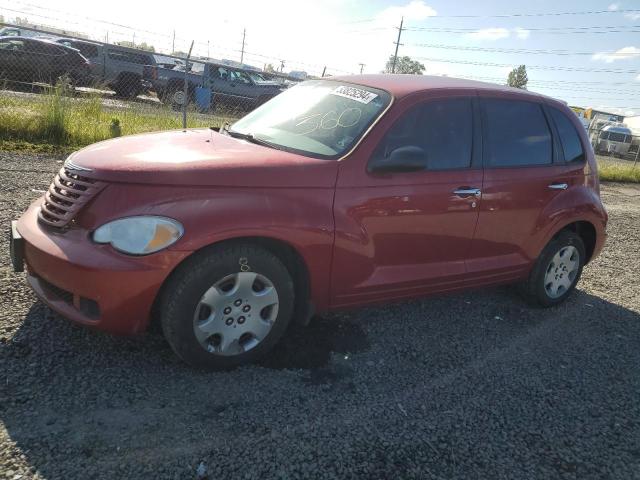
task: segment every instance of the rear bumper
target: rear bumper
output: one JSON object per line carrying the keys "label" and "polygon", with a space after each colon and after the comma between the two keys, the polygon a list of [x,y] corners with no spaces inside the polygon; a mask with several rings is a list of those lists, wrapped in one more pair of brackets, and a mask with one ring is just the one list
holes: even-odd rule
{"label": "rear bumper", "polygon": [[33,203],[17,224],[17,229],[24,242],[24,258],[27,268],[27,279],[32,289],[40,299],[54,310],[74,322],[116,334],[134,334],[145,330],[148,325],[153,304],[161,286],[173,268],[187,256],[190,252],[165,251],[142,257],[128,256],[117,252],[110,247],[93,243],[85,230],[72,228],[62,233],[40,224],[37,219],[38,201]]}

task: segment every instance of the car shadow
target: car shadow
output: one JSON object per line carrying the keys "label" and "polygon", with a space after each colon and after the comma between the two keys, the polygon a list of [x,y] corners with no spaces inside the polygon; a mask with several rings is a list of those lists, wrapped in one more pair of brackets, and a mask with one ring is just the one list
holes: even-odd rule
{"label": "car shadow", "polygon": [[[527,307],[506,287],[342,313],[315,319],[308,328],[293,326],[275,350],[258,364],[226,372],[198,372],[182,364],[159,334],[130,338],[115,337],[72,325],[37,302],[32,305],[15,335],[0,342],[0,417],[10,439],[32,471],[44,478],[195,478],[199,461],[244,438],[269,438],[300,421],[314,416],[339,417],[342,408],[356,409],[361,419],[382,398],[394,405],[398,391],[389,391],[385,379],[393,376],[395,385],[406,384],[407,391],[416,387],[415,373],[420,372],[420,382],[433,382],[488,361],[497,361],[500,367],[508,367],[508,360],[499,360],[508,352],[546,351],[550,340],[572,335],[591,342],[608,329],[617,333],[640,322],[640,314],[578,290],[565,305],[545,310]],[[346,424],[343,433],[348,440],[350,427]],[[430,392],[444,397],[442,389]],[[557,368],[547,363],[537,368]],[[405,418],[400,405],[399,419]],[[358,403],[350,403],[357,393]]]}

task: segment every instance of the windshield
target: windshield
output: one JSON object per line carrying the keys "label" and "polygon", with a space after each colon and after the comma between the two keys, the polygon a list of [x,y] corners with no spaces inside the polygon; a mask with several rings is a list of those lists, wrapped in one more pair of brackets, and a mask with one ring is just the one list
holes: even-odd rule
{"label": "windshield", "polygon": [[264,78],[261,74],[252,72],[249,72],[248,74],[252,79],[253,81],[258,83],[263,82],[267,82],[268,80]]}
{"label": "windshield", "polygon": [[316,80],[305,82],[287,90],[235,123],[231,128],[232,132],[248,135],[286,150],[321,158],[337,158],[349,150],[366,130],[384,110],[391,100],[389,93],[377,89],[335,81]]}

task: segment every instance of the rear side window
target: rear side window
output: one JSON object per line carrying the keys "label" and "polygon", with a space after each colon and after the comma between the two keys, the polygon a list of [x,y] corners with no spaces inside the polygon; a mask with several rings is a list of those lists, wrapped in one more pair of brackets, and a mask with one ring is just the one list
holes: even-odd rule
{"label": "rear side window", "polygon": [[543,165],[552,163],[552,143],[551,134],[541,106],[532,102],[497,99],[483,101],[486,121],[486,129],[487,153],[485,162],[491,167],[509,167]]}
{"label": "rear side window", "polygon": [[125,51],[115,50],[111,50],[108,54],[109,58],[113,60],[124,62],[133,63],[144,65],[149,64],[153,64],[153,61],[148,56],[131,52]]}
{"label": "rear side window", "polygon": [[471,101],[468,97],[427,102],[412,108],[400,117],[388,132],[375,152],[374,157],[381,157],[388,158],[392,151],[399,147],[413,146],[421,148],[424,152],[424,168],[430,170],[439,170],[454,169],[470,167],[472,154],[472,144],[473,114]]}
{"label": "rear side window", "polygon": [[97,46],[90,44],[78,42],[65,42],[64,44],[73,48],[78,49],[83,56],[88,58],[92,57],[96,57],[99,55]]}
{"label": "rear side window", "polygon": [[565,162],[579,162],[584,160],[584,153],[578,132],[569,118],[562,112],[550,106],[549,110],[558,131],[564,155]]}

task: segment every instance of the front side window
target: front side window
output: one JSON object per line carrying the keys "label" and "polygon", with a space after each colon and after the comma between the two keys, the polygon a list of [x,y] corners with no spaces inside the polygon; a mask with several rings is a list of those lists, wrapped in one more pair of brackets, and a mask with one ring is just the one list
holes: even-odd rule
{"label": "front side window", "polygon": [[378,89],[336,81],[324,80],[315,80],[302,83],[283,92],[235,123],[229,131],[232,136],[241,136],[269,144],[273,147],[319,158],[337,158],[347,152],[382,113],[392,100],[390,94]]}
{"label": "front side window", "polygon": [[579,162],[584,160],[584,153],[578,132],[573,124],[565,114],[556,108],[550,107],[549,109],[559,135],[565,160],[567,162]]}
{"label": "front side window", "polygon": [[419,152],[423,158],[424,170],[440,170],[466,168],[471,166],[473,127],[473,113],[471,100],[467,98],[456,98],[428,102],[414,107],[400,117],[386,134],[370,161],[382,166],[386,158],[390,159],[393,151],[405,147],[415,147],[414,151]]}
{"label": "front side window", "polygon": [[617,132],[609,132],[609,139],[610,141],[619,142],[624,142],[625,140],[625,134]]}
{"label": "front side window", "polygon": [[502,99],[484,100],[485,122],[485,137],[487,144],[485,164],[490,167],[510,167],[544,165],[552,163],[552,142],[550,130],[540,104],[525,101]]}

